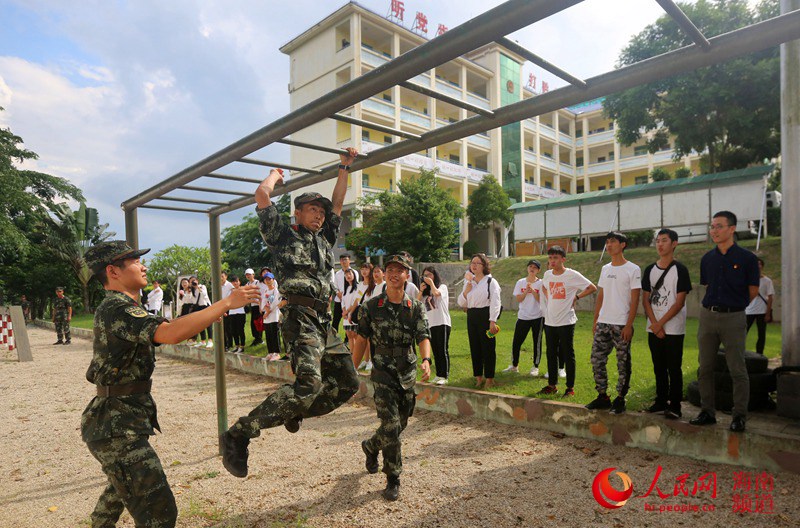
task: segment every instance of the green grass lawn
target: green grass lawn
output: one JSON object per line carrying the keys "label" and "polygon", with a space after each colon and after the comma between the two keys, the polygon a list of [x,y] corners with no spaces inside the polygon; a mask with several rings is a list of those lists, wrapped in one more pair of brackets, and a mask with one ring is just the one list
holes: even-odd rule
{"label": "green grass lawn", "polygon": [[[500,324],[502,330],[497,338],[497,378],[500,386],[490,391],[523,396],[533,396],[548,383],[546,379],[529,377],[528,373],[532,365],[532,339],[528,338],[522,348],[519,368],[520,374],[499,372],[511,363],[511,347],[516,316],[516,312],[507,309],[503,314]],[[649,405],[655,397],[655,383],[645,327],[644,317],[637,317],[632,348],[632,372],[630,389],[627,400],[629,410],[639,410]],[[579,403],[587,403],[596,397],[590,359],[592,336],[591,331],[592,313],[579,311],[574,340],[577,369],[575,388],[576,396],[570,400]],[[450,385],[469,388],[473,386],[472,370],[466,328],[466,316],[463,311],[452,310],[453,327],[450,340],[450,354],[451,362]],[[684,386],[696,379],[697,361],[698,354],[696,336],[698,320],[689,318],[687,322],[687,328],[683,360]],[[767,327],[767,341],[765,353],[769,358],[781,356],[781,325],[770,323]],[[609,394],[614,398],[617,377],[616,358],[612,352],[608,362]],[[92,328],[92,316],[87,314],[73,316],[72,325],[81,328]],[[255,347],[246,347],[246,353],[256,356],[266,356],[266,344]],[[748,334],[747,350],[755,350],[756,331],[755,325]],[[540,372],[546,373],[546,341],[543,337],[543,350]],[[550,399],[559,399],[564,390],[564,379],[559,379],[561,393],[554,396],[539,396]],[[245,334],[248,346],[252,339],[248,318]]]}

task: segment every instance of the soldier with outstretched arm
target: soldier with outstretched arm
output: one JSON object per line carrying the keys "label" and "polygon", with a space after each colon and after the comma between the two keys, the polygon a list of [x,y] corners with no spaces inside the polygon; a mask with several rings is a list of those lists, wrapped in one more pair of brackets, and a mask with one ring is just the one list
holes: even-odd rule
{"label": "soldier with outstretched arm", "polygon": [[386,278],[387,286],[383,293],[363,304],[359,310],[358,331],[360,337],[354,347],[353,364],[358,365],[363,355],[367,340],[371,341],[373,353],[371,377],[374,388],[374,398],[380,425],[373,437],[362,442],[362,449],[366,456],[365,466],[369,473],[378,473],[378,453],[383,452],[383,471],[387,477],[387,484],[382,496],[391,501],[398,500],[402,465],[400,433],[407,427],[408,418],[413,414],[416,398],[414,389],[416,378],[417,360],[413,344],[418,344],[421,357],[422,381],[427,381],[430,375],[431,354],[430,335],[426,312],[421,302],[408,296],[405,292],[406,281],[410,278],[411,265],[406,258],[400,255],[391,256],[386,265]]}
{"label": "soldier with outstretched arm", "polygon": [[290,225],[285,221],[270,198],[276,185],[283,183],[283,173],[274,168],[255,192],[260,233],[275,258],[275,275],[280,285],[280,292],[287,305],[283,310],[285,318],[282,326],[283,340],[288,346],[295,378],[294,383],[284,385],[269,396],[246,416],[240,418],[221,437],[224,467],[236,477],[247,476],[248,447],[250,440],[259,436],[261,430],[282,425],[290,432],[297,432],[304,418],[327,414],[349,400],[358,390],[359,382],[348,350],[332,329],[329,308],[332,292],[333,248],[336,242],[341,221],[341,212],[346,191],[349,166],[358,154],[350,147],[342,155],[331,201],[314,191],[301,194],[294,199],[296,224]]}
{"label": "soldier with outstretched arm", "polygon": [[239,288],[228,297],[201,311],[170,321],[146,311],[140,303],[139,292],[147,283],[147,268],[139,259],[150,249],[132,249],[124,240],[99,243],[87,251],[85,258],[90,270],[106,289],[106,296],[95,312],[94,325],[93,356],[86,375],[87,380],[96,386],[97,394],[84,410],[81,422],[82,437],[92,455],[100,462],[108,480],[91,516],[91,528],[106,528],[114,526],[126,507],[137,527],[174,528],[177,517],[177,507],[159,459],[149,442],[149,437],[159,428],[155,403],[151,395],[151,377],[155,367],[155,346],[162,344],[176,344],[196,334],[221,317],[227,310],[240,307],[259,297],[259,288],[248,287]]}

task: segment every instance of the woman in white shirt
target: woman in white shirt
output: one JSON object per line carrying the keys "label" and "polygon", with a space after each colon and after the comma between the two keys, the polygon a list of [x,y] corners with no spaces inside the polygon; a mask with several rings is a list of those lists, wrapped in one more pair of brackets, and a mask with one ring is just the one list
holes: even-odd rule
{"label": "woman in white shirt", "polygon": [[266,271],[263,277],[263,285],[260,309],[263,315],[264,329],[268,353],[266,357],[267,361],[274,361],[280,359],[280,344],[278,326],[279,324],[280,312],[279,306],[281,298],[278,287],[277,281],[275,281],[273,273]]}
{"label": "woman in white shirt", "polygon": [[[384,292],[386,285],[384,278],[383,268],[379,265],[375,263],[370,271],[368,284],[364,293],[361,299],[361,304],[365,303],[371,299],[379,295]],[[359,365],[358,370],[363,369],[370,372],[372,368],[371,356],[371,342],[366,346],[364,357]]]}
{"label": "woman in white shirt", "polygon": [[357,337],[357,319],[353,318],[355,309],[358,305],[358,300],[360,296],[358,287],[359,285],[356,275],[352,269],[347,269],[344,274],[344,278],[341,301],[343,326],[349,343],[355,344]]}
{"label": "woman in white shirt", "polygon": [[[231,333],[231,341],[234,347],[231,352],[236,353],[240,353],[244,351],[245,339],[244,329],[246,317],[245,308],[241,307],[239,308],[228,310],[229,328]],[[240,279],[235,275],[230,277],[231,291],[240,287]]]}
{"label": "woman in white shirt", "polygon": [[450,362],[449,353],[449,339],[452,325],[449,310],[449,298],[447,285],[441,282],[441,278],[433,266],[428,266],[423,271],[421,285],[417,297],[423,304],[426,310],[431,336],[431,345],[436,371],[436,375],[432,382],[441,385],[448,384]]}
{"label": "woman in white shirt", "polygon": [[[188,291],[184,292],[182,308],[187,314],[202,310],[211,305],[207,290],[205,285],[199,284],[197,277],[193,276],[189,278],[189,287]],[[213,348],[212,333],[212,327],[211,326],[200,332],[200,341],[193,346]],[[206,342],[206,332],[208,335],[208,339]]]}
{"label": "woman in white shirt", "polygon": [[464,288],[457,300],[458,305],[467,309],[467,326],[469,342],[476,388],[490,388],[496,385],[494,379],[496,364],[496,340],[487,336],[487,331],[497,335],[499,331],[496,322],[500,315],[501,307],[501,290],[499,284],[490,274],[490,266],[488,260],[484,254],[480,253],[473,256],[470,262],[470,269],[465,274]]}

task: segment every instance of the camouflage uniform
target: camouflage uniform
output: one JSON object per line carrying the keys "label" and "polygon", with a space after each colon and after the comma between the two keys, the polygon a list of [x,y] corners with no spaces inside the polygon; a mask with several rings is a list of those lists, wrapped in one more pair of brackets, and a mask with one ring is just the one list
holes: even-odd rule
{"label": "camouflage uniform", "polygon": [[[261,429],[275,427],[297,417],[307,418],[327,414],[350,399],[358,389],[359,383],[349,351],[331,328],[331,317],[327,310],[322,312],[290,302],[282,312],[285,316],[281,329],[284,342],[288,346],[295,378],[294,384],[286,384],[269,396],[245,417],[241,417],[230,429],[231,435],[249,438],[259,437]],[[273,253],[275,261],[275,276],[279,280],[282,296],[297,295],[315,299],[327,307],[334,288],[332,284],[333,250],[342,218],[329,210],[322,228],[316,234],[300,225],[288,225],[278,212],[276,204],[263,209],[257,209],[262,237]]]}
{"label": "camouflage uniform", "polygon": [[594,337],[591,354],[591,361],[597,393],[606,394],[608,386],[607,370],[606,366],[612,347],[616,349],[617,364],[618,370],[617,392],[619,396],[625,397],[629,389],[631,370],[631,356],[630,351],[631,341],[625,341],[622,337],[622,331],[625,325],[615,325],[604,323],[597,323],[596,331]]}
{"label": "camouflage uniform", "polygon": [[411,346],[430,338],[427,316],[421,302],[404,294],[402,304],[390,303],[386,291],[365,303],[359,311],[358,332],[362,337],[370,339],[373,352],[371,378],[374,389],[374,398],[378,417],[381,423],[375,434],[366,442],[364,448],[373,454],[383,451],[383,472],[389,477],[398,477],[402,471],[402,464],[400,436],[415,408],[416,355]]}
{"label": "camouflage uniform", "polygon": [[[97,396],[91,400],[82,415],[81,425],[82,437],[91,453],[100,462],[109,482],[101,495],[91,516],[92,528],[113,527],[126,507],[138,527],[174,527],[177,519],[177,506],[158,457],[150,445],[148,437],[155,434],[154,429],[160,430],[157,419],[156,405],[149,391],[122,396]],[[86,374],[87,381],[97,385],[113,387],[134,383],[149,382],[155,366],[154,337],[157,327],[167,319],[150,314],[136,301],[121,292],[108,290],[94,317],[93,357]],[[128,247],[123,240],[97,245],[89,251],[110,246],[110,251],[116,251],[119,246]],[[100,258],[95,251],[87,254],[87,261]]]}
{"label": "camouflage uniform", "polygon": [[56,297],[53,301],[53,318],[57,335],[58,341],[70,341],[71,337],[70,331],[69,310],[72,306],[72,304],[69,298],[65,296],[60,298]]}

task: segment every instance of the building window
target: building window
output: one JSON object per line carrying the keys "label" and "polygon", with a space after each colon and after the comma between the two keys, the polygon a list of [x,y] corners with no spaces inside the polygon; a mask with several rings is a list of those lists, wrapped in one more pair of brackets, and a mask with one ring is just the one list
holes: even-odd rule
{"label": "building window", "polygon": [[368,130],[366,130],[362,129],[361,134],[362,139],[365,140],[369,141],[370,139],[370,135]]}
{"label": "building window", "polygon": [[648,147],[645,145],[641,146],[638,146],[634,147],[634,156],[639,156],[644,155],[648,153]]}
{"label": "building window", "polygon": [[644,175],[645,176],[640,176],[636,177],[634,182],[636,185],[649,183],[648,182],[648,176]]}
{"label": "building window", "polygon": [[576,166],[581,167],[585,166],[584,165],[584,158],[582,157],[578,157],[580,158],[576,158]]}
{"label": "building window", "polygon": [[597,158],[597,163],[601,163],[606,161],[606,157],[602,156],[601,156]]}
{"label": "building window", "polygon": [[387,135],[383,137],[384,141],[384,145],[385,143],[387,145],[392,144],[393,138],[392,140],[392,136]]}
{"label": "building window", "polygon": [[449,160],[451,163],[460,164],[460,157],[459,155],[451,154],[449,156]]}
{"label": "building window", "polygon": [[365,173],[362,173],[362,186],[367,187],[369,187],[370,183],[370,178],[369,174]]}
{"label": "building window", "polygon": [[544,183],[544,187],[548,189],[553,189],[553,186],[551,182],[547,181],[545,182]]}
{"label": "building window", "polygon": [[615,158],[614,152],[612,151],[608,153],[608,159],[609,161],[613,161]]}
{"label": "building window", "polygon": [[598,187],[598,190],[601,191],[606,189],[607,188],[603,185],[602,185]]}
{"label": "building window", "polygon": [[388,102],[392,102],[392,98],[391,94],[387,93],[383,93],[385,94],[382,94],[383,100],[387,101]]}
{"label": "building window", "polygon": [[583,193],[585,188],[584,187],[583,185],[578,185],[576,189],[576,192],[579,193]]}
{"label": "building window", "polygon": [[608,188],[610,189],[614,189],[615,187],[615,181],[609,181],[609,185]]}

